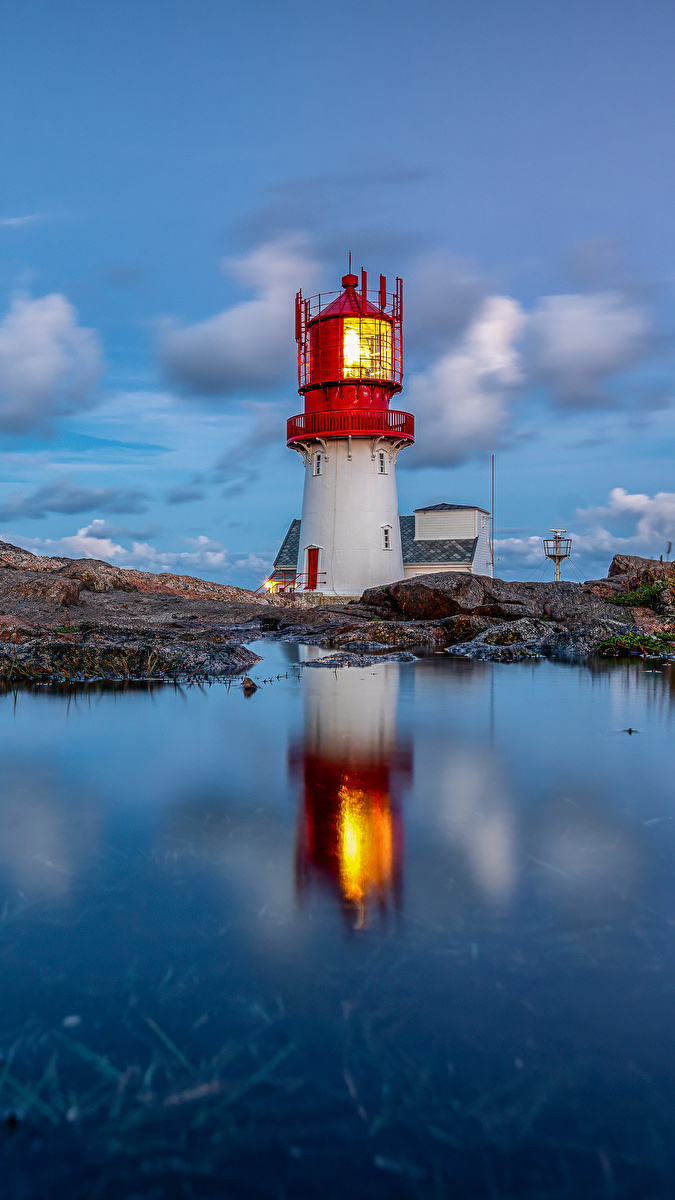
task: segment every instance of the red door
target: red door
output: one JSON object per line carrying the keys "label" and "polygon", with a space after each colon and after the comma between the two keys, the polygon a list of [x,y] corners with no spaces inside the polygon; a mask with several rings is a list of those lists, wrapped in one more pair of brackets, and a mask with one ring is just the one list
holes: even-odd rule
{"label": "red door", "polygon": [[309,547],[307,550],[307,579],[306,590],[316,590],[317,586],[318,566],[319,549],[315,547]]}

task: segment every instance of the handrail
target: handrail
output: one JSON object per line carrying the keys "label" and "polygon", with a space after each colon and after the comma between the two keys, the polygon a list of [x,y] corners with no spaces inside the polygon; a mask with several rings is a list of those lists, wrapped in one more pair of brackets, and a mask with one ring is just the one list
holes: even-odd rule
{"label": "handrail", "polygon": [[364,437],[391,437],[410,443],[414,442],[414,418],[412,414],[386,409],[352,409],[350,410],[326,410],[318,412],[298,414],[287,421],[287,444],[292,445],[312,437],[343,437],[347,436]]}
{"label": "handrail", "polygon": [[[308,321],[313,321],[325,311],[337,299],[344,294],[344,289],[335,291],[320,293],[302,299],[307,306],[306,313]],[[382,293],[377,289],[367,289],[367,299],[382,315],[390,317],[396,314],[398,297],[397,292],[385,292],[385,305],[381,305]],[[356,300],[360,305],[362,298],[362,293],[360,289],[355,292]],[[357,311],[353,315],[359,315]]]}
{"label": "handrail", "polygon": [[315,591],[318,586],[326,583],[326,572],[317,572],[313,574],[314,586],[309,588],[309,572],[297,573],[292,579],[284,580],[274,580],[274,573],[256,589],[254,594],[267,590],[270,583],[274,584],[274,594],[284,595],[291,591],[294,595],[297,590]]}

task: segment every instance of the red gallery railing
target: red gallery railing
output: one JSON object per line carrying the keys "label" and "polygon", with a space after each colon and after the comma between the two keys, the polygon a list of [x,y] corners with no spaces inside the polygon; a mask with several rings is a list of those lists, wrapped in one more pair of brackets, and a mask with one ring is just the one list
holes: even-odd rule
{"label": "red gallery railing", "polygon": [[319,412],[299,414],[290,418],[287,422],[287,445],[314,437],[374,437],[381,436],[393,438],[410,443],[414,442],[414,418],[412,414],[386,409],[355,409],[351,410],[327,410]]}

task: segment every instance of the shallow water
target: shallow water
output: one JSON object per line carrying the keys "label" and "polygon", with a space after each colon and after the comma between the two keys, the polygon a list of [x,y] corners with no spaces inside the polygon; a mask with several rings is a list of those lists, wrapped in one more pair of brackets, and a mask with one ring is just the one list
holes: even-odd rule
{"label": "shallow water", "polygon": [[300,666],[316,650],[270,642],[254,676],[268,681],[249,699],[237,687],[40,690],[0,696],[0,1054],[0,1192],[13,1200],[205,1197],[427,1197],[602,1198],[671,1196],[674,1163],[675,857],[672,735],[675,668],[650,674],[641,663],[487,665],[433,654],[414,662],[336,671]]}

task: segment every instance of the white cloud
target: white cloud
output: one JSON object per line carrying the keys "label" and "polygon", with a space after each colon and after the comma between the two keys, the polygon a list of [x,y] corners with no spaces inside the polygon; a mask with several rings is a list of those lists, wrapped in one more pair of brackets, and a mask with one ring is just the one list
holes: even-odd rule
{"label": "white cloud", "polygon": [[606,379],[635,364],[646,352],[652,336],[650,317],[645,307],[619,290],[586,294],[556,295],[542,298],[529,319],[531,342],[530,367],[534,382],[539,381],[551,387],[559,404],[564,407],[582,407],[606,404],[609,398],[603,387]]}
{"label": "white cloud", "polygon": [[411,408],[419,422],[419,442],[409,466],[451,465],[494,447],[506,426],[515,388],[522,380],[521,357],[515,345],[523,331],[526,318],[519,304],[507,296],[492,296],[485,299],[459,343],[444,354],[425,372],[412,377],[408,390]]}
{"label": "white cloud", "polygon": [[133,541],[144,541],[158,536],[162,531],[162,527],[151,523],[143,530],[133,530],[126,527],[114,525],[103,519],[95,518],[86,529],[91,537],[101,539],[117,539],[122,538]]}
{"label": "white cloud", "polygon": [[262,245],[243,258],[227,260],[225,265],[230,274],[257,293],[257,298],[239,303],[200,323],[183,327],[165,323],[160,335],[160,357],[167,375],[188,390],[202,394],[224,396],[243,389],[264,389],[277,383],[290,373],[294,359],[293,320],[294,296],[299,287],[311,287],[318,268],[305,237],[297,235]]}
{"label": "white cloud", "polygon": [[40,554],[56,557],[93,558],[110,562],[116,566],[156,572],[205,575],[208,579],[214,574],[222,576],[223,572],[239,571],[260,573],[262,580],[271,568],[271,560],[255,553],[230,554],[222,544],[203,535],[183,539],[188,549],[181,551],[160,551],[145,542],[134,541],[130,550],[104,534],[103,522],[96,520],[77,530],[76,534],[56,539],[33,539],[0,532],[0,539]]}
{"label": "white cloud", "polygon": [[[588,527],[588,533],[580,535],[578,539],[580,548],[590,549],[611,547],[612,551],[652,556],[665,552],[667,542],[675,542],[675,493],[659,492],[652,497],[642,493],[629,493],[620,486],[610,491],[607,506],[577,510],[577,519]],[[606,529],[606,524],[614,528]]]}
{"label": "white cloud", "polygon": [[0,431],[21,432],[36,428],[48,428],[54,416],[88,407],[93,403],[95,386],[102,372],[101,347],[95,331],[78,327],[76,311],[61,294],[53,294],[34,300],[16,299],[0,326]]}
{"label": "white cloud", "polygon": [[30,225],[42,222],[47,218],[41,214],[29,214],[17,216],[0,218],[0,228],[21,228]]}
{"label": "white cloud", "polygon": [[[497,538],[495,544],[497,562],[507,567],[511,565],[532,566],[544,560],[542,538],[537,536],[522,537]],[[495,574],[499,575],[499,570],[495,569]]]}

